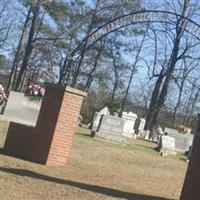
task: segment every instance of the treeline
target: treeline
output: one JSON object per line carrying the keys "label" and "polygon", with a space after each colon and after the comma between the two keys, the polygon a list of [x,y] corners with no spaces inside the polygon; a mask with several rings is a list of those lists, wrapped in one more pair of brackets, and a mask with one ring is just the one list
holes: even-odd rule
{"label": "treeline", "polygon": [[[179,1],[175,0],[171,3],[165,2],[159,4],[160,9],[171,11],[180,15],[174,16],[173,23],[147,23],[134,24],[124,27],[102,37],[99,41],[88,47],[89,34],[103,24],[108,23],[117,17],[136,11],[157,8],[158,4],[150,5],[145,1],[135,0],[98,0],[94,1],[72,0],[1,0],[0,5],[0,47],[1,55],[0,60],[1,74],[7,77],[6,89],[8,94],[11,90],[24,92],[29,84],[39,82],[53,82],[62,85],[74,87],[88,92],[88,96],[85,101],[82,110],[85,122],[91,122],[94,112],[107,105],[112,113],[117,112],[121,115],[124,110],[129,111],[141,108],[141,116],[147,119],[146,129],[150,129],[153,133],[158,126],[160,122],[166,121],[169,126],[174,127],[180,123],[189,126],[193,126],[194,117],[199,109],[199,64],[200,58],[198,54],[199,40],[187,31],[187,18],[195,19],[198,24],[199,2],[190,0]],[[136,77],[140,73],[140,78]]]}

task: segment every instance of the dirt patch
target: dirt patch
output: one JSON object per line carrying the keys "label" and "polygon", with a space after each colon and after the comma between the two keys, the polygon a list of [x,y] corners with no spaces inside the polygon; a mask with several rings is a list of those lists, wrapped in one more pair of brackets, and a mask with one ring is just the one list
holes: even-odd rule
{"label": "dirt patch", "polygon": [[[175,156],[164,158],[159,156],[159,154],[154,150],[155,144],[140,140],[129,140],[127,147],[111,144],[93,139],[88,136],[88,130],[80,128],[74,138],[74,142],[66,166],[58,167],[47,167],[4,155],[0,153],[0,200],[6,200],[23,199],[27,200],[58,199],[89,199],[128,199],[147,200],[178,199],[181,191],[187,166],[187,163],[182,155]],[[0,133],[1,138],[4,135]]]}

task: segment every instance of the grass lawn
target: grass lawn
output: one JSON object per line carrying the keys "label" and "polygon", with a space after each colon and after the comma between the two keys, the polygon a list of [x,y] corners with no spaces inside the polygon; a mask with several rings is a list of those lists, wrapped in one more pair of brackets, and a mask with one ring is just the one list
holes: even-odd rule
{"label": "grass lawn", "polygon": [[[187,163],[183,155],[172,156],[163,158],[154,150],[155,144],[140,140],[129,140],[127,146],[121,146],[94,139],[89,136],[89,129],[79,128],[74,138],[74,142],[70,152],[68,162],[65,166],[59,167],[48,167],[36,164],[5,155],[0,152],[0,199],[3,200],[52,200],[57,199],[74,200],[119,199],[148,200],[178,199],[181,191],[187,167]],[[2,148],[6,130],[8,125],[0,121],[0,148]]]}

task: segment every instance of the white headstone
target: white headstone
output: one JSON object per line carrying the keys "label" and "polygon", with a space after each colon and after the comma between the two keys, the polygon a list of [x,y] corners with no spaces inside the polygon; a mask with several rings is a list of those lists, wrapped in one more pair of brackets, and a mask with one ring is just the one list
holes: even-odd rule
{"label": "white headstone", "polygon": [[189,147],[192,145],[193,141],[194,135],[190,134],[182,134],[177,131],[178,130],[167,128],[165,128],[165,135],[167,132],[167,135],[175,139],[175,147],[177,152],[179,152],[186,153],[184,152],[188,151]]}
{"label": "white headstone", "polygon": [[188,127],[187,134],[191,134],[191,129],[189,128]]}
{"label": "white headstone", "polygon": [[166,127],[165,126],[164,133],[167,133],[172,134],[170,133],[175,134],[179,134],[179,132],[175,129],[170,128]]}
{"label": "white headstone", "polygon": [[135,132],[134,128],[135,122],[137,118],[137,114],[130,112],[123,112],[122,117],[125,121],[123,129],[123,136],[129,138],[135,138]]}
{"label": "white headstone", "polygon": [[146,122],[147,121],[143,118],[140,118],[140,123],[138,129],[138,136],[139,138],[143,138],[144,136],[144,129]]}
{"label": "white headstone", "polygon": [[146,130],[145,133],[145,140],[149,140],[150,130]]}
{"label": "white headstone", "polygon": [[158,127],[156,133],[156,134],[153,139],[153,141],[159,143],[159,142],[161,138],[163,134],[164,136],[164,132],[162,128],[160,127]]}
{"label": "white headstone", "polygon": [[114,116],[118,117],[116,116],[118,116],[118,113],[116,112],[114,112]]}
{"label": "white headstone", "polygon": [[106,107],[99,111],[100,114],[105,115],[110,115],[109,109]]}
{"label": "white headstone", "polygon": [[175,149],[175,139],[172,137],[163,135],[160,140],[158,145],[160,150],[160,153],[163,155],[167,155],[169,154],[174,155],[176,154]]}

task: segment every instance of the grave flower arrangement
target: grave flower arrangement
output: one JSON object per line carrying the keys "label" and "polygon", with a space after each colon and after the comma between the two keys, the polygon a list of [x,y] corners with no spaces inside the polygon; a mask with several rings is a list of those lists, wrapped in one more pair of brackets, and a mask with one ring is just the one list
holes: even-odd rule
{"label": "grave flower arrangement", "polygon": [[40,86],[41,85],[36,84],[38,85],[34,84],[36,85],[32,85],[28,86],[28,96],[29,96],[31,100],[38,100],[38,101],[42,99],[45,93],[45,88]]}

